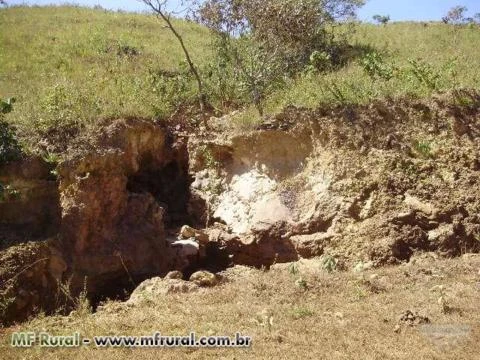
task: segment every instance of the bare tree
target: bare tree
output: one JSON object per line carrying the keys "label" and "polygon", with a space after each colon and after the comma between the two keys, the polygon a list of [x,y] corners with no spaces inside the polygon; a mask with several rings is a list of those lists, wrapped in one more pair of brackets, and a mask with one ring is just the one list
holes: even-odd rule
{"label": "bare tree", "polygon": [[173,14],[169,11],[167,9],[168,0],[156,0],[152,1],[148,0],[140,0],[145,4],[150,7],[153,12],[160,18],[164,21],[167,26],[178,41],[182,49],[189,67],[190,71],[195,78],[197,83],[200,107],[202,112],[204,111],[206,104],[206,97],[203,84],[202,79],[196,66],[193,61],[187,48],[182,37],[173,24],[171,15]]}

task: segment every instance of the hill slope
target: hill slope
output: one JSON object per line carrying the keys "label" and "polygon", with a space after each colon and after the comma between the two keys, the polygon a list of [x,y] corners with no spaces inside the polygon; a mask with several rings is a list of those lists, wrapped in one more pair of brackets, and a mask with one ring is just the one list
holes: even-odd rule
{"label": "hill slope", "polygon": [[[349,103],[367,103],[374,98],[409,94],[422,97],[431,95],[433,90],[448,90],[456,87],[477,88],[480,81],[480,71],[479,66],[480,50],[477,44],[480,42],[480,26],[456,27],[439,23],[394,23],[387,26],[379,26],[368,24],[358,25],[350,43],[358,50],[379,52],[383,59],[375,65],[393,71],[393,77],[388,81],[378,77],[372,79],[366,74],[358,58],[351,61],[343,68],[326,75],[306,76],[291,81],[284,91],[279,92],[272,97],[269,107],[271,111],[276,111],[288,104],[292,103],[309,107],[316,107],[320,103],[344,102]],[[431,88],[422,78],[435,79],[436,89]],[[415,61],[416,65],[412,64],[409,60]]]}
{"label": "hill slope", "polygon": [[[122,115],[153,116],[172,110],[169,106],[179,94],[188,93],[188,88],[176,88],[172,81],[168,81],[178,71],[183,58],[181,49],[175,39],[159,20],[152,16],[112,12],[76,7],[14,7],[0,10],[0,97],[17,97],[16,111],[9,118],[25,131],[32,126],[38,129],[96,121],[99,117],[114,117]],[[176,25],[197,63],[201,65],[207,60],[209,36],[206,30],[193,23],[176,21]]]}
{"label": "hill slope", "polygon": [[[206,120],[198,126],[166,126],[142,117],[161,118],[174,111],[186,122],[192,119],[179,104],[194,100],[193,82],[178,63],[183,56],[173,40],[153,18],[72,7],[46,8],[14,8],[1,11],[1,97],[17,96],[18,100],[8,118],[31,147],[55,152],[40,141],[56,146],[74,136],[67,152],[61,155],[27,156],[0,167],[0,347],[5,358],[92,358],[93,346],[76,349],[12,348],[10,335],[16,330],[41,330],[66,335],[78,330],[82,336],[168,334],[231,335],[238,331],[253,338],[252,349],[186,349],[160,354],[166,358],[283,358],[292,357],[348,359],[365,353],[364,358],[476,359],[479,336],[480,194],[480,123],[480,94],[460,87],[478,87],[478,28],[426,24],[359,25],[342,66],[324,73],[303,72],[268,98],[268,111],[274,114],[249,131],[235,129],[241,119],[250,125],[259,119],[248,110]],[[208,62],[208,32],[192,23],[177,22],[204,75]],[[122,348],[103,351],[106,358],[158,358],[156,350]],[[283,108],[291,103],[316,109]],[[446,94],[429,96],[450,89]]]}
{"label": "hill slope", "polygon": [[[0,97],[17,97],[16,109],[8,118],[19,127],[21,135],[34,145],[39,139],[31,136],[49,129],[69,128],[96,122],[100,118],[126,116],[157,118],[169,115],[180,103],[193,100],[195,88],[190,76],[179,76],[178,71],[189,73],[181,65],[183,56],[178,44],[161,22],[152,16],[112,12],[78,7],[65,6],[61,7],[14,7],[0,10]],[[436,23],[396,23],[385,27],[361,23],[349,40],[351,46],[350,57],[342,67],[326,73],[317,74],[307,73],[288,80],[285,86],[267,99],[267,112],[278,112],[288,104],[315,107],[322,103],[365,103],[379,97],[404,95],[427,96],[434,91],[450,89],[454,87],[479,87],[480,73],[478,66],[480,33],[479,27],[457,27]],[[195,61],[206,74],[205,66],[209,61],[209,35],[206,29],[190,22],[177,21],[178,30],[183,35]],[[381,77],[371,78],[364,70],[359,58],[372,50],[382,55],[373,65],[392,72],[392,80]],[[246,117],[255,117],[254,111],[247,111]]]}

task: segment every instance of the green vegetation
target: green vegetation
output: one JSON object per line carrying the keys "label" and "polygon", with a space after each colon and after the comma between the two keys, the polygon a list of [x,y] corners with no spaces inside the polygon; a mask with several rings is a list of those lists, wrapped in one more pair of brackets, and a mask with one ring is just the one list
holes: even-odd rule
{"label": "green vegetation", "polygon": [[[13,7],[0,10],[0,98],[14,97],[18,100],[14,111],[4,116],[7,121],[15,125],[23,142],[33,146],[52,131],[72,133],[71,129],[87,128],[103,119],[130,116],[165,119],[181,104],[196,104],[197,92],[195,80],[189,70],[178,42],[160,20],[152,16],[113,12],[97,9],[65,7]],[[364,24],[348,25],[337,27],[333,30],[336,39],[347,39],[348,46],[326,52],[316,48],[308,57],[304,69],[284,77],[273,86],[261,83],[262,87],[268,87],[268,95],[262,99],[262,109],[266,113],[275,113],[292,104],[299,106],[314,107],[325,104],[367,103],[375,98],[402,96],[426,97],[434,92],[458,88],[478,88],[480,73],[478,69],[480,30],[478,26],[452,25],[439,22],[426,24],[414,23],[393,23],[386,27]],[[212,55],[219,47],[212,46],[213,38],[209,30],[191,21],[173,20],[204,80],[208,101],[222,113],[237,107],[241,107],[254,118],[254,102],[250,97],[237,93],[238,83],[228,78],[229,71],[221,57]],[[252,83],[244,82],[245,94],[260,83],[254,78]],[[237,115],[242,122],[241,128],[250,122]],[[248,70],[253,74],[262,73],[253,68]]]}
{"label": "green vegetation", "polygon": [[341,62],[339,58],[332,59],[345,45],[345,39],[337,29],[343,21],[354,16],[357,8],[363,4],[364,0],[250,0],[246,1],[228,0],[206,0],[196,12],[199,22],[210,30],[214,39],[214,53],[227,71],[227,78],[234,80],[234,88],[239,95],[255,106],[261,117],[264,112],[264,103],[268,96],[277,89],[283,88],[285,79],[294,76],[305,69],[309,72],[313,70],[324,71],[331,65],[337,65]]}
{"label": "green vegetation", "polygon": [[[22,153],[21,148],[17,140],[16,134],[14,130],[8,123],[4,121],[4,116],[9,113],[13,110],[13,104],[16,100],[14,98],[10,98],[6,100],[2,100],[0,97],[0,166],[14,160],[20,159]],[[2,187],[0,183],[0,192]],[[0,196],[1,198],[1,191]]]}
{"label": "green vegetation", "polygon": [[321,263],[322,263],[321,267],[329,273],[330,273],[336,270],[337,268],[337,260],[332,256],[327,254],[323,256],[322,257]]}
{"label": "green vegetation", "polygon": [[[59,129],[93,124],[100,118],[110,118],[122,116],[162,117],[171,112],[178,104],[190,99],[195,89],[183,62],[182,51],[168,30],[153,16],[112,12],[70,6],[66,7],[13,7],[0,10],[0,97],[16,97],[18,105],[15,112],[8,116],[8,120],[16,124],[21,135],[25,137],[47,132],[51,128]],[[209,39],[208,31],[192,22],[176,21],[179,31],[186,34],[185,41],[197,63],[202,67],[209,59],[208,47]]]}
{"label": "green vegetation", "polygon": [[372,19],[378,23],[383,25],[387,25],[387,24],[390,20],[390,16],[388,15],[381,15],[377,14],[372,17]]}
{"label": "green vegetation", "polygon": [[301,307],[297,307],[293,309],[292,314],[293,318],[299,320],[297,319],[302,319],[308,317],[314,316],[315,314],[314,312],[306,308]]}
{"label": "green vegetation", "polygon": [[430,142],[426,141],[417,141],[414,145],[414,150],[424,158],[430,158],[432,155],[432,145]]}
{"label": "green vegetation", "polygon": [[[343,103],[367,103],[375,98],[405,96],[425,97],[431,95],[433,91],[442,91],[454,88],[479,88],[480,72],[477,66],[480,50],[476,45],[480,40],[480,28],[463,27],[456,29],[451,25],[432,23],[425,25],[418,23],[393,23],[387,27],[364,24],[358,26],[350,42],[352,46],[350,60],[341,68],[326,74],[316,74],[308,73],[289,80],[286,86],[269,98],[267,108],[269,112],[277,112],[289,103],[313,108],[320,104]],[[370,73],[366,68],[365,62],[377,68]]]}

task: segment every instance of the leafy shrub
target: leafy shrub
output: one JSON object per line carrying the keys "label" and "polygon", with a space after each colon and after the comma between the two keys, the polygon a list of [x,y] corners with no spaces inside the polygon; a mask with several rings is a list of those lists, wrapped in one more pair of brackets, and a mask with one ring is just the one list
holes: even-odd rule
{"label": "leafy shrub", "polygon": [[458,25],[462,24],[466,22],[465,13],[466,13],[468,9],[464,6],[456,6],[452,8],[451,8],[445,17],[441,18],[444,23],[448,23],[456,25]]}
{"label": "leafy shrub", "polygon": [[116,52],[118,56],[128,56],[132,57],[136,56],[140,54],[140,52],[137,48],[133,46],[122,42],[118,42],[117,44],[117,48]]}
{"label": "leafy shrub", "polygon": [[188,100],[188,98],[192,96],[191,75],[185,68],[183,62],[180,66],[180,71],[173,73],[168,73],[164,71],[150,68],[146,80],[147,84],[141,84],[145,89],[149,89],[155,95],[156,100],[152,105],[154,116],[158,119],[163,119],[177,107]]}
{"label": "leafy shrub", "polygon": [[198,20],[216,33],[226,34],[230,37],[237,37],[248,36],[254,41],[265,46],[267,51],[275,51],[288,67],[298,68],[307,63],[311,54],[315,51],[322,51],[329,46],[331,41],[334,37],[332,28],[337,20],[343,20],[353,17],[357,8],[363,4],[363,0],[239,0],[208,0],[201,6],[197,16]]}
{"label": "leafy shrub", "polygon": [[437,90],[439,87],[440,74],[429,64],[420,59],[409,59],[408,61],[411,66],[407,71],[407,75],[408,75],[412,78],[417,80],[431,90]]}
{"label": "leafy shrub", "polygon": [[233,56],[230,47],[229,40],[224,36],[216,36],[212,38],[211,46],[216,56],[202,69],[205,74],[206,87],[209,94],[209,98],[218,100],[224,108],[235,104],[239,105],[248,100],[243,98],[245,94],[242,94],[239,88],[238,77]]}
{"label": "leafy shrub", "polygon": [[322,269],[325,270],[330,273],[336,270],[338,262],[333,256],[327,254],[322,256],[322,260],[321,265]]}
{"label": "leafy shrub", "polygon": [[366,73],[373,79],[380,78],[388,81],[393,78],[394,74],[394,67],[386,63],[381,55],[377,52],[370,52],[363,57],[360,61],[360,63]]}
{"label": "leafy shrub", "polygon": [[13,104],[15,103],[16,99],[14,98],[9,98],[5,100],[1,99],[0,100],[0,113],[2,114],[6,114],[12,111],[13,109]]}
{"label": "leafy shrub", "polygon": [[379,14],[375,15],[372,18],[380,24],[387,25],[387,24],[390,20],[390,16],[388,15],[385,16],[381,15],[377,15]]}
{"label": "leafy shrub", "polygon": [[39,103],[42,115],[35,124],[40,130],[45,131],[54,128],[78,127],[81,124],[85,124],[87,120],[90,120],[100,112],[98,100],[95,94],[90,92],[88,88],[68,81],[61,81],[45,89],[44,93],[40,96]]}
{"label": "leafy shrub", "polygon": [[196,20],[208,27],[218,39],[215,43],[214,51],[218,57],[229,62],[223,69],[232,67],[234,77],[238,82],[242,94],[247,96],[262,115],[263,105],[266,95],[279,88],[285,77],[303,68],[310,59],[311,66],[321,71],[327,68],[331,59],[326,51],[330,48],[335,37],[333,30],[336,20],[343,19],[353,16],[357,7],[364,3],[360,0],[207,0],[200,7],[196,15]]}
{"label": "leafy shrub", "polygon": [[297,275],[299,271],[298,269],[298,265],[297,264],[292,262],[288,267],[288,272],[292,275]]}
{"label": "leafy shrub", "polygon": [[17,139],[14,129],[10,125],[4,121],[0,119],[0,165],[6,164],[6,163],[17,160],[21,157],[22,151]]}
{"label": "leafy shrub", "polygon": [[331,63],[332,59],[330,54],[324,51],[319,51],[315,50],[310,56],[310,65],[318,71],[320,72],[327,71],[331,67]]}

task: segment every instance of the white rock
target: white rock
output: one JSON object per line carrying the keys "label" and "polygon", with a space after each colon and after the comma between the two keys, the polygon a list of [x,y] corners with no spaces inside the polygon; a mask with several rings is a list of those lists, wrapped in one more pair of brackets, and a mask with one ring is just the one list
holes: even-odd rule
{"label": "white rock", "polygon": [[242,234],[247,232],[259,223],[274,223],[278,221],[287,221],[291,219],[290,210],[284,205],[276,191],[278,185],[276,181],[261,173],[256,170],[251,171],[238,175],[233,176],[227,190],[220,195],[219,199],[219,203],[214,212],[214,217],[221,219],[231,228],[234,233]]}
{"label": "white rock", "polygon": [[431,203],[425,202],[414,196],[407,194],[406,193],[404,201],[406,205],[408,205],[411,209],[423,212],[427,215],[433,215],[438,212],[437,210]]}
{"label": "white rock", "polygon": [[195,240],[190,239],[186,240],[177,240],[170,245],[174,248],[178,249],[178,253],[176,253],[180,256],[195,256],[199,254],[199,245]]}

